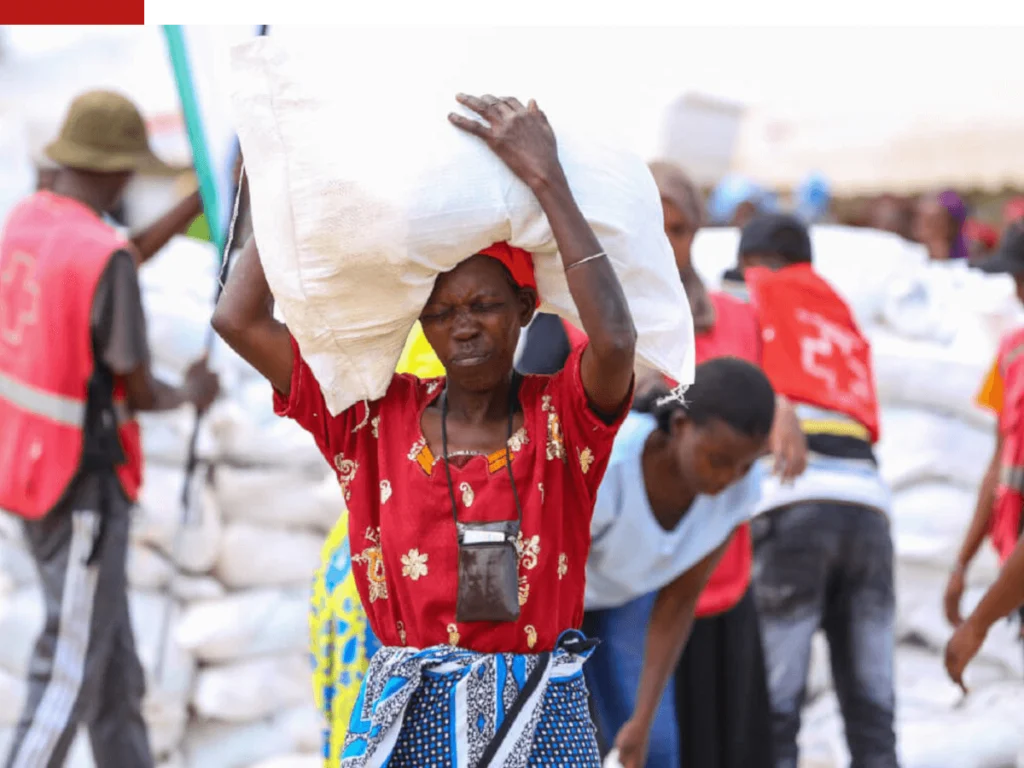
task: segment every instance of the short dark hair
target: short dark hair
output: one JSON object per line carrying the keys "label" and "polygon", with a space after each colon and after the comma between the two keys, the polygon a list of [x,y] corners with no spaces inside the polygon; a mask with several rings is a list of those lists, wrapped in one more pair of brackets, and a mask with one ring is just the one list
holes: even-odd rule
{"label": "short dark hair", "polygon": [[739,256],[754,253],[769,254],[779,257],[788,264],[812,263],[812,246],[807,228],[797,217],[787,214],[761,214],[752,219],[742,230],[739,247]]}
{"label": "short dark hair", "polygon": [[669,432],[672,417],[677,410],[682,410],[696,425],[704,425],[714,419],[720,420],[741,434],[749,437],[764,438],[770,433],[775,414],[775,393],[765,374],[755,365],[736,357],[721,357],[709,360],[697,366],[694,383],[685,391],[684,404],[673,398],[667,398],[668,390],[657,388],[638,398],[634,405],[635,410],[652,414],[657,418],[659,429]]}

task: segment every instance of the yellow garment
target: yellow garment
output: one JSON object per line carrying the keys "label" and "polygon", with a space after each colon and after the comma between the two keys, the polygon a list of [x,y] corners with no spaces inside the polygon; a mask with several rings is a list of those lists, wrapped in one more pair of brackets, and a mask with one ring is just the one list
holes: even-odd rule
{"label": "yellow garment", "polygon": [[[344,509],[321,550],[321,563],[315,575],[310,609],[310,634],[314,671],[314,694],[317,706],[325,717],[324,745],[324,768],[338,768],[349,720],[367,670],[369,658],[377,646],[361,604],[352,572],[348,537],[348,512]],[[411,373],[421,378],[431,378],[444,375],[444,369],[424,335],[418,322],[410,334],[399,362],[397,373]]]}
{"label": "yellow garment", "polygon": [[426,338],[419,322],[417,322],[409,335],[398,364],[396,372],[401,373],[411,373],[420,378],[431,378],[443,376],[445,372],[443,367]]}
{"label": "yellow garment", "polygon": [[993,363],[975,399],[976,404],[983,408],[989,409],[997,414],[1001,413],[1004,397],[1004,384],[997,359]]}

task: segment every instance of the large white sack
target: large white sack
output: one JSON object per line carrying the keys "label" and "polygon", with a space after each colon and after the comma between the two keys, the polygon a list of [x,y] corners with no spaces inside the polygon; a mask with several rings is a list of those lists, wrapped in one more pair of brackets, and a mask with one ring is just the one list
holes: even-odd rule
{"label": "large white sack", "polygon": [[976,499],[976,491],[940,482],[923,482],[895,493],[892,500],[892,534],[897,560],[918,562],[941,568],[951,566],[971,520]]}
{"label": "large white sack", "polygon": [[182,525],[182,496],[185,479],[184,468],[147,463],[137,513],[132,526],[132,541],[154,546],[184,570],[194,573],[208,572],[215,563],[220,549],[222,529],[220,514],[211,491],[206,482],[206,471],[203,466],[197,467],[191,486],[190,516],[186,525]]}
{"label": "large white sack", "polygon": [[240,588],[279,585],[309,584],[317,567],[323,543],[323,535],[313,532],[261,525],[233,520],[225,525],[221,550],[213,571],[220,582],[231,588]]}
{"label": "large white sack", "polygon": [[[147,462],[159,463],[171,466],[185,466],[192,433],[196,423],[195,409],[190,405],[186,405],[172,411],[137,414],[142,436],[143,453]],[[206,416],[201,420],[196,445],[197,456],[203,461],[213,461],[219,457],[219,448],[213,433],[213,427]],[[177,383],[171,376],[164,376],[168,383],[173,384]]]}
{"label": "large white sack", "polygon": [[[544,82],[526,82],[513,57],[477,57],[466,47],[464,67],[439,60],[432,37],[413,30],[332,30],[329,35],[313,29],[290,43],[266,37],[235,48],[232,59],[235,119],[249,175],[254,227],[267,277],[281,311],[325,393],[329,409],[336,414],[359,399],[375,399],[384,395],[408,334],[429,295],[436,276],[494,242],[503,240],[534,253],[542,309],[557,312],[579,325],[550,228],[534,196],[481,141],[456,129],[446,120],[458,91],[493,90],[541,98],[559,139],[559,156],[576,198],[622,281],[639,335],[638,358],[687,384],[693,381],[692,320],[663,227],[661,205],[654,181],[641,158],[595,139],[606,104],[597,105],[577,136],[565,115],[575,103],[543,98]],[[376,67],[373,63],[399,53],[416,67]],[[373,67],[374,78],[335,77],[333,73],[361,71]]]}
{"label": "large white sack", "polygon": [[[867,326],[880,316],[886,304],[890,284],[901,275],[914,272],[927,259],[924,249],[893,234],[869,229],[831,225],[818,225],[810,229],[815,270],[844,298],[859,323]],[[740,232],[737,228],[704,228],[698,232],[694,242],[692,255],[694,266],[710,287],[719,287],[724,270],[736,266]]]}
{"label": "large white sack", "polygon": [[197,721],[189,729],[184,742],[184,750],[189,768],[247,768],[255,763],[279,755],[286,755],[298,750],[286,730],[276,727],[273,720],[242,724],[237,724]]}
{"label": "large white sack", "polygon": [[27,685],[23,677],[14,675],[0,667],[0,727],[17,725],[22,705],[27,694]]}
{"label": "large white sack", "polygon": [[309,593],[308,587],[288,589],[257,589],[238,592],[217,600],[201,601],[186,607],[175,632],[177,643],[205,662],[218,662],[261,655],[299,653],[308,647],[307,617]]}
{"label": "large white sack", "polygon": [[974,491],[981,481],[995,448],[995,429],[982,429],[974,423],[922,408],[895,406],[884,406],[881,410],[881,439],[875,448],[882,476],[895,493],[914,484],[926,481],[942,481]]}
{"label": "large white sack", "polygon": [[985,429],[993,429],[994,421],[992,414],[976,406],[975,398],[996,355],[996,344],[992,339],[978,338],[957,345],[946,345],[903,338],[884,327],[878,326],[866,330],[871,346],[877,393],[881,404],[924,408],[956,417]]}
{"label": "large white sack", "polygon": [[[156,698],[154,705],[166,706],[173,710],[187,701],[196,672],[196,663],[192,656],[174,640],[175,630],[182,614],[176,603],[171,601],[168,613],[168,599],[165,595],[135,590],[129,590],[129,607],[137,652],[147,676],[147,699]],[[156,674],[161,647],[164,653],[161,674],[158,678]],[[169,632],[166,643],[161,641],[161,634],[165,629]],[[170,619],[165,626],[165,618]]]}
{"label": "large white sack", "polygon": [[299,753],[270,758],[266,760],[262,760],[257,763],[252,764],[249,768],[320,768],[323,764],[323,758],[315,753],[303,754]]}
{"label": "large white sack", "polygon": [[334,525],[344,507],[344,500],[334,472],[322,460],[317,467],[289,469],[268,468],[252,469],[221,466],[217,468],[213,485],[219,507],[226,521],[243,521],[285,527],[307,527],[326,532]]}
{"label": "large white sack", "polygon": [[308,657],[301,653],[286,656],[253,658],[221,665],[204,667],[199,673],[192,699],[193,708],[200,716],[227,722],[245,723],[261,719],[285,708],[297,705],[310,698]]}
{"label": "large white sack", "polygon": [[230,398],[220,399],[208,414],[210,432],[215,438],[223,462],[243,466],[270,466],[307,468],[324,466],[324,459],[311,435],[292,420],[280,418],[273,413],[272,389],[268,382],[261,379],[243,379],[230,394]]}
{"label": "large white sack", "polygon": [[27,550],[23,541],[19,539],[5,538],[0,538],[0,571],[10,577],[13,586],[19,587],[35,583],[38,579],[38,572],[31,554]]}
{"label": "large white sack", "polygon": [[174,572],[174,567],[167,558],[149,546],[133,543],[129,545],[126,570],[129,585],[137,589],[146,590],[161,590],[169,583]]}
{"label": "large white sack", "polygon": [[0,601],[0,667],[17,677],[23,677],[27,674],[29,660],[39,633],[42,629],[45,615],[42,594],[38,586],[30,586],[18,590]]}

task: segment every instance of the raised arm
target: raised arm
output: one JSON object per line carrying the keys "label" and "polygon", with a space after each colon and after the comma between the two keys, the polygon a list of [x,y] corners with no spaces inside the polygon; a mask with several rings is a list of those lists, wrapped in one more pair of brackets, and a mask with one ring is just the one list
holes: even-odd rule
{"label": "raised arm", "polygon": [[197,216],[202,213],[202,204],[200,194],[196,191],[181,201],[173,208],[142,231],[131,236],[138,265],[144,264],[165,246],[175,235],[183,233]]}
{"label": "raised arm", "polygon": [[230,347],[264,376],[278,392],[285,396],[289,395],[294,359],[290,336],[286,326],[273,317],[273,298],[266,279],[254,238],[250,238],[241,251],[230,273],[212,319],[212,326]]}
{"label": "raised arm", "polygon": [[593,408],[603,414],[616,414],[630,393],[633,375],[636,333],[625,295],[608,258],[603,256],[601,246],[574,199],[558,158],[555,136],[545,116],[532,100],[527,108],[514,98],[477,97],[458,95],[458,101],[484,118],[487,125],[452,113],[449,118],[454,125],[481,138],[534,193],[549,222],[562,258],[569,288],[589,341],[581,362],[583,384]]}
{"label": "raised arm", "polygon": [[960,605],[966,582],[966,573],[988,532],[998,480],[1003,438],[997,425],[995,451],[980,485],[974,513],[949,578],[944,596],[944,613],[951,626],[956,627],[962,623]]}
{"label": "raised arm", "polygon": [[653,719],[670,678],[674,673],[691,631],[699,596],[728,545],[728,541],[658,592],[647,631],[643,666],[633,714],[616,736],[615,746],[619,751],[619,761],[626,768],[642,768],[646,763],[648,740]]}

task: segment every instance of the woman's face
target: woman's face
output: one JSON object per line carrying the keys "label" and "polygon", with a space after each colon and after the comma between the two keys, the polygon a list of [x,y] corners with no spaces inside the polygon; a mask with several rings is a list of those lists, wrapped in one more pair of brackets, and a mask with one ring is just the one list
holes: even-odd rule
{"label": "woman's face", "polygon": [[697,229],[694,223],[674,204],[663,198],[662,201],[665,233],[672,247],[678,270],[681,275],[691,269],[691,250]]}
{"label": "woman's face", "polygon": [[446,371],[448,377],[465,389],[472,391],[487,391],[507,380],[513,366],[515,352],[521,330],[532,318],[536,297],[532,290],[516,288],[502,264],[490,256],[476,255],[449,272],[439,275],[420,319],[424,333]]}
{"label": "woman's face", "polygon": [[916,241],[922,243],[947,242],[950,238],[950,225],[948,213],[936,197],[927,197],[918,202],[915,212],[913,226],[913,234]]}
{"label": "woman's face", "polygon": [[713,419],[703,425],[697,425],[679,411],[674,414],[671,426],[671,440],[681,478],[692,488],[703,495],[716,495],[743,477],[766,449],[768,437],[758,438],[743,435],[721,420]]}

